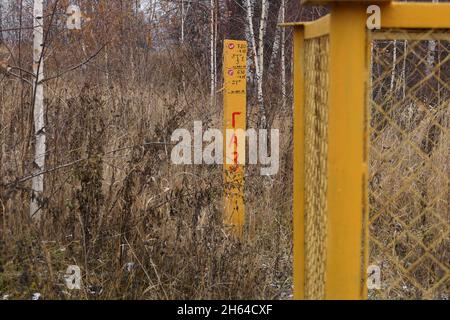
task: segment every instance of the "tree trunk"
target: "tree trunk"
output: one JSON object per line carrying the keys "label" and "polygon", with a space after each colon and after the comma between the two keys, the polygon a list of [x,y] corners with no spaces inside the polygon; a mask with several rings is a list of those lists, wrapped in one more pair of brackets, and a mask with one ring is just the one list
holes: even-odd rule
{"label": "tree trunk", "polygon": [[[282,110],[285,110],[286,106],[286,57],[285,48],[286,36],[286,32],[285,28],[282,28],[281,31],[281,75],[282,97]],[[281,22],[283,23],[285,22],[285,18],[286,8],[285,0],[282,0],[281,5]]]}
{"label": "tree trunk", "polygon": [[[4,0],[0,0],[0,30],[3,30],[3,5],[2,1]],[[4,32],[0,31],[0,45],[3,41],[3,33]]]}
{"label": "tree trunk", "polygon": [[216,99],[215,100],[216,90],[216,63],[215,65],[216,59],[216,39],[215,30],[216,32],[215,23],[215,0],[211,0],[210,3],[210,53],[211,81],[211,108],[214,108]]}
{"label": "tree trunk", "polygon": [[[281,28],[277,27],[280,20],[282,11],[281,9],[282,1],[280,0],[271,0],[267,2],[271,5],[266,9],[268,10],[267,17],[266,25],[265,38],[269,40],[275,38],[277,34],[280,34],[279,38],[281,38]],[[265,41],[264,48],[266,57],[269,57],[273,55],[272,51],[276,49],[272,43],[272,41]],[[267,60],[265,64],[267,71]],[[267,75],[265,81],[268,82]],[[265,71],[266,75],[269,74]],[[281,48],[277,48],[278,51]]]}
{"label": "tree trunk", "polygon": [[269,4],[267,0],[262,0],[259,36],[258,39],[258,51],[259,73],[258,71],[257,76],[258,94],[257,92],[260,115],[260,122],[261,128],[265,129],[267,126],[267,118],[264,101],[263,87],[264,69],[264,42],[266,30],[267,22],[267,17]]}
{"label": "tree trunk", "polygon": [[32,192],[30,204],[30,214],[32,218],[39,220],[42,212],[42,196],[44,189],[44,177],[42,173],[45,167],[46,141],[44,118],[44,86],[43,88],[44,72],[43,45],[44,45],[43,25],[44,21],[43,12],[43,0],[34,0],[33,23],[33,71],[36,77],[34,84],[33,91],[34,121],[35,143],[35,153],[33,166],[33,170],[36,175],[32,180]]}
{"label": "tree trunk", "polygon": [[184,44],[185,32],[185,11],[184,0],[181,0],[181,42],[182,46]]}
{"label": "tree trunk", "polygon": [[[437,44],[435,40],[429,40],[428,43],[427,62],[426,75],[430,75],[431,74],[435,64],[435,57]],[[438,0],[434,0],[431,2],[435,3],[439,2]]]}
{"label": "tree trunk", "polygon": [[404,40],[403,53],[403,59],[402,74],[403,90],[402,88],[403,95],[403,99],[407,98],[406,97],[407,80],[406,75],[406,65],[408,53],[407,54],[408,46],[408,40]]}
{"label": "tree trunk", "polygon": [[246,0],[247,18],[248,30],[248,34],[252,49],[252,53],[255,67],[256,78],[258,76],[259,72],[259,66],[257,49],[256,44],[254,28],[253,23],[253,15],[254,17],[253,10],[251,0]]}
{"label": "tree trunk", "polygon": [[436,41],[434,40],[429,40],[428,43],[427,60],[427,64],[426,75],[430,75],[431,74],[435,64],[435,60],[436,46],[437,48]]}
{"label": "tree trunk", "polygon": [[391,92],[393,98],[394,92],[395,79],[396,73],[397,55],[397,40],[394,40],[393,43],[393,58],[391,74],[390,91]]}

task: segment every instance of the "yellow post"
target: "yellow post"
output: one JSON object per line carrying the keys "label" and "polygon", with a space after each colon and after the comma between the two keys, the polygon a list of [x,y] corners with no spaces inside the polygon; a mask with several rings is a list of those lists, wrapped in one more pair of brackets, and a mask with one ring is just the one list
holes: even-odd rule
{"label": "yellow post", "polygon": [[246,139],[245,135],[239,134],[237,130],[246,130],[246,77],[247,45],[247,41],[224,40],[224,63],[223,67],[224,81],[224,124],[225,138],[224,142],[225,146],[224,173],[225,192],[224,199],[225,203],[224,222],[231,227],[232,231],[236,236],[241,237],[243,233],[243,228],[245,220],[244,185],[244,181],[245,167],[244,169]]}
{"label": "yellow post", "polygon": [[294,291],[294,299],[304,299],[305,269],[304,240],[305,242],[304,219],[304,173],[305,175],[304,162],[305,157],[304,150],[304,72],[304,28],[301,24],[294,28],[294,57],[293,67],[294,81],[293,85],[294,89],[294,174],[293,201],[293,211],[294,215],[293,219],[294,229],[293,237],[294,247],[294,263],[293,267]]}
{"label": "yellow post", "polygon": [[[325,290],[325,299],[367,299],[366,275],[368,259],[368,198],[367,194],[368,164],[368,109],[367,102],[371,93],[367,89],[370,73],[370,45],[366,30],[367,6],[373,3],[369,0],[303,0],[303,3],[318,4],[329,3],[331,7],[331,14],[313,22],[286,23],[281,26],[295,26],[294,39],[294,203],[294,294],[296,299],[305,298],[305,225],[304,221],[305,207],[305,191],[308,186],[304,184],[305,170],[304,100],[305,74],[304,66],[305,54],[303,48],[304,42],[328,34],[330,38],[329,69],[329,87],[322,89],[328,92],[329,111],[328,120],[327,212]],[[399,3],[379,0],[375,2],[382,5],[382,28],[410,28],[415,29],[450,28],[450,4],[412,3]]]}
{"label": "yellow post", "polygon": [[367,157],[366,148],[367,138],[366,87],[368,76],[366,56],[366,6],[361,3],[340,2],[335,1],[331,6],[330,39],[329,137],[328,152],[328,198],[326,284],[326,299],[363,299],[366,291],[366,270],[363,245],[365,220],[367,216]]}

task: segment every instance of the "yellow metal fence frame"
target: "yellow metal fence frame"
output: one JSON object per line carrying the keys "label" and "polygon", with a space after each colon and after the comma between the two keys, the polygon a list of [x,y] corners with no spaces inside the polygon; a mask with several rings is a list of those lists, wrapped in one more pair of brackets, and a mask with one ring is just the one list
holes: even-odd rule
{"label": "yellow metal fence frame", "polygon": [[[367,14],[366,10],[368,3],[364,1],[331,1],[331,14],[312,22],[281,24],[286,27],[294,26],[294,196],[294,299],[308,298],[305,294],[305,219],[304,215],[305,201],[305,73],[305,40],[316,38],[326,35],[330,36],[329,85],[328,92],[329,96],[328,143],[327,230],[325,299],[367,299],[366,272],[368,257],[368,121],[367,107],[370,57],[369,37],[366,27]],[[382,29],[450,29],[450,3],[397,3],[380,3],[382,14]]]}

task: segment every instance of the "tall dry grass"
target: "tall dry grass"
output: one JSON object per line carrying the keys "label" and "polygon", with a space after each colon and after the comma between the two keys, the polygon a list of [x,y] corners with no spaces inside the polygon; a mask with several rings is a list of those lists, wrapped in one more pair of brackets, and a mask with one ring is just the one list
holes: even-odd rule
{"label": "tall dry grass", "polygon": [[[242,242],[231,237],[222,222],[222,167],[176,166],[170,164],[170,138],[172,131],[179,127],[191,128],[194,120],[202,120],[205,127],[222,128],[221,104],[211,111],[202,75],[192,66],[190,80],[184,86],[179,76],[179,64],[161,54],[153,54],[136,63],[140,66],[129,73],[98,77],[90,67],[46,84],[47,127],[47,168],[49,172],[45,174],[45,194],[41,203],[44,213],[41,223],[37,224],[29,218],[30,181],[25,179],[32,171],[32,155],[30,90],[14,80],[7,77],[0,82],[0,143],[1,147],[0,216],[0,298],[7,295],[11,299],[28,299],[37,291],[45,299],[286,299],[291,294],[291,177],[290,139],[283,141],[281,173],[272,179],[258,176],[258,168],[248,168],[246,197],[247,211],[247,233]],[[78,265],[82,271],[82,290],[69,291],[64,284],[64,275],[68,265]],[[143,70],[144,63],[153,66],[150,74]],[[289,133],[290,124],[283,120],[285,134]]]}
{"label": "tall dry grass", "polygon": [[[371,128],[369,169],[370,173],[369,186],[370,214],[370,263],[380,266],[382,279],[381,290],[371,290],[369,297],[375,299],[448,299],[450,290],[449,246],[450,196],[448,179],[450,175],[449,160],[449,92],[448,79],[450,75],[448,56],[450,49],[448,41],[440,41],[436,43],[438,48],[433,54],[435,59],[433,69],[425,62],[429,52],[429,41],[408,41],[407,46],[397,46],[399,58],[396,65],[397,75],[390,88],[389,81],[393,81],[392,74],[393,48],[397,43],[390,41],[374,41],[373,93],[371,108]],[[401,76],[402,68],[406,77]]]}

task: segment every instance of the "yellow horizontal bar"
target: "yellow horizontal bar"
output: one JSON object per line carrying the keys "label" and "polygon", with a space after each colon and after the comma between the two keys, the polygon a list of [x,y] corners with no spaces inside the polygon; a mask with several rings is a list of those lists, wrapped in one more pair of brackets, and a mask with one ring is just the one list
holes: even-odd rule
{"label": "yellow horizontal bar", "polygon": [[330,4],[340,2],[355,2],[362,3],[373,4],[381,2],[389,2],[392,0],[301,0],[301,4],[319,5]]}
{"label": "yellow horizontal bar", "polygon": [[[386,29],[393,28],[404,29],[402,28],[413,29],[427,29],[431,28],[438,29],[450,29],[450,3],[415,3],[393,2],[391,3],[381,4],[382,22],[382,28]],[[319,22],[322,18],[312,22],[295,22],[278,24],[282,27],[288,27],[305,26],[305,38],[311,38],[316,34],[323,35],[329,33],[329,23],[325,21]],[[319,23],[318,26],[313,24]],[[310,29],[308,37],[308,29]],[[380,1],[373,1],[376,3]],[[356,1],[354,1],[356,6]]]}
{"label": "yellow horizontal bar", "polygon": [[382,22],[381,20],[382,28],[415,28],[420,29],[425,28],[450,29],[450,3],[403,3],[393,2],[395,3],[386,4],[381,6]]}
{"label": "yellow horizontal bar", "polygon": [[296,22],[282,23],[277,26],[284,27],[304,27],[304,38],[307,39],[315,38],[330,34],[330,16],[329,14],[325,16],[313,21],[305,22]]}

